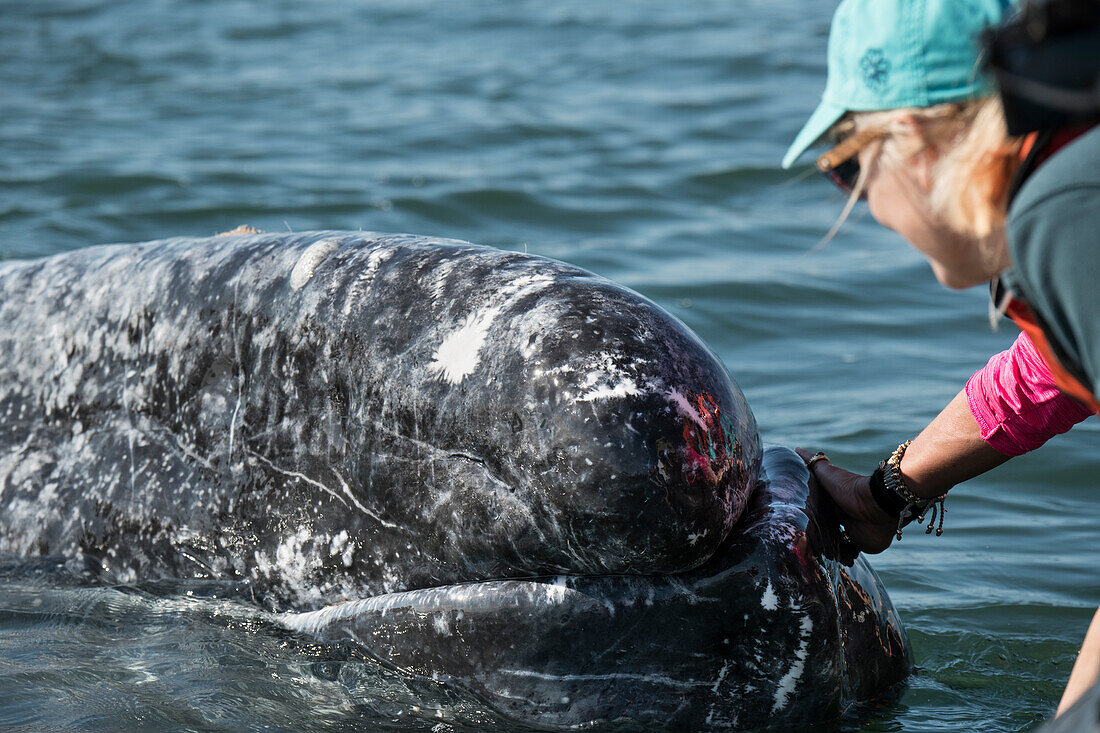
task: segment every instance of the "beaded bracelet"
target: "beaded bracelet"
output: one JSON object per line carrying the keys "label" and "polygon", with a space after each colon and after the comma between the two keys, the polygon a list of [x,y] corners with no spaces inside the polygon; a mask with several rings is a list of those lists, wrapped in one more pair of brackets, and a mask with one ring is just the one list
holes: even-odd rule
{"label": "beaded bracelet", "polygon": [[899,517],[896,536],[899,541],[902,536],[902,528],[915,518],[920,524],[931,507],[931,516],[925,534],[932,533],[938,515],[939,523],[935,534],[940,537],[943,532],[946,493],[937,497],[923,499],[915,495],[905,484],[901,474],[900,465],[902,457],[912,441],[905,441],[888,458],[883,461],[871,476],[870,487],[872,497],[885,514]]}

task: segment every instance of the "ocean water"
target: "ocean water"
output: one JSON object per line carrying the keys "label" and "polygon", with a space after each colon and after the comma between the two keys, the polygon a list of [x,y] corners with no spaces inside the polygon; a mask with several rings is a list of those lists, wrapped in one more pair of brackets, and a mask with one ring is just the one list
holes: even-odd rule
{"label": "ocean water", "polygon": [[[843,196],[806,168],[783,172],[777,162],[821,94],[830,4],[787,0],[606,1],[268,0],[0,0],[0,258],[35,257],[95,244],[216,233],[244,223],[266,230],[359,229],[445,236],[560,258],[626,284],[678,315],[717,351],[747,395],[767,441],[827,450],[836,463],[863,472],[925,425],[989,356],[1012,342],[1012,327],[991,330],[981,289],[956,294],[938,286],[921,257],[859,209],[835,240],[819,244],[843,205]],[[285,632],[218,584],[162,584],[112,588],[81,586],[53,562],[7,558],[0,562],[0,726],[73,729],[508,730],[515,726],[452,690],[399,678],[350,646],[325,645]],[[1100,593],[1092,565],[1100,546],[1093,502],[1096,425],[1090,423],[953,491],[943,538],[912,534],[873,561],[909,629],[918,667],[902,699],[838,725],[843,731],[1026,731],[1052,712]]]}

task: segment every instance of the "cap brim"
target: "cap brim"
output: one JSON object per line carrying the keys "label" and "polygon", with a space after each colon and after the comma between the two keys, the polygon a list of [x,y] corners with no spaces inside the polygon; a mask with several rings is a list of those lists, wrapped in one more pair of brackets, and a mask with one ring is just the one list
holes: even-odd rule
{"label": "cap brim", "polygon": [[805,151],[811,147],[820,138],[845,114],[847,108],[823,101],[821,103],[801,130],[783,158],[782,168],[789,169]]}

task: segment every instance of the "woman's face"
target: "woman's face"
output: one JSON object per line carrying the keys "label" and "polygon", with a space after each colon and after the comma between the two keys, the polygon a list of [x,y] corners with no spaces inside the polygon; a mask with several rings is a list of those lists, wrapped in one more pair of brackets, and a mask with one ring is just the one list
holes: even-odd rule
{"label": "woman's face", "polygon": [[998,242],[983,241],[960,233],[945,224],[931,207],[932,168],[937,156],[933,148],[925,146],[905,163],[893,164],[883,159],[881,148],[893,142],[888,139],[882,146],[873,146],[860,152],[860,164],[867,170],[866,193],[871,214],[879,223],[897,232],[928,259],[937,279],[948,288],[962,289],[986,282],[1008,266],[1007,248],[1000,233]]}

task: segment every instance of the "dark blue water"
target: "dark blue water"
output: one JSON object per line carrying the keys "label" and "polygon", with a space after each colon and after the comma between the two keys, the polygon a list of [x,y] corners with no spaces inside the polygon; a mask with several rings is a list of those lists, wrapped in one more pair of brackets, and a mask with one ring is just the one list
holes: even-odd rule
{"label": "dark blue water", "polygon": [[[0,0],[0,258],[39,256],[98,243],[213,234],[244,223],[266,230],[344,228],[447,236],[565,259],[637,289],[686,321],[719,353],[747,395],[768,441],[828,450],[836,463],[866,472],[901,440],[914,436],[986,358],[1012,341],[1011,329],[990,331],[982,292],[951,293],[940,288],[919,256],[859,211],[835,241],[815,247],[840,211],[843,197],[818,178],[779,170],[778,160],[820,95],[830,4],[788,0],[661,2],[347,0]],[[450,689],[400,679],[349,647],[331,647],[280,630],[249,604],[218,585],[84,588],[51,564],[12,559],[0,571],[0,726],[94,729],[470,729],[515,727]],[[1100,542],[1092,500],[1096,425],[1085,426],[952,492],[944,537],[909,536],[874,562],[910,630],[919,668],[901,702],[845,727],[873,731],[1027,730],[1053,710],[1100,592],[1093,567]]]}

